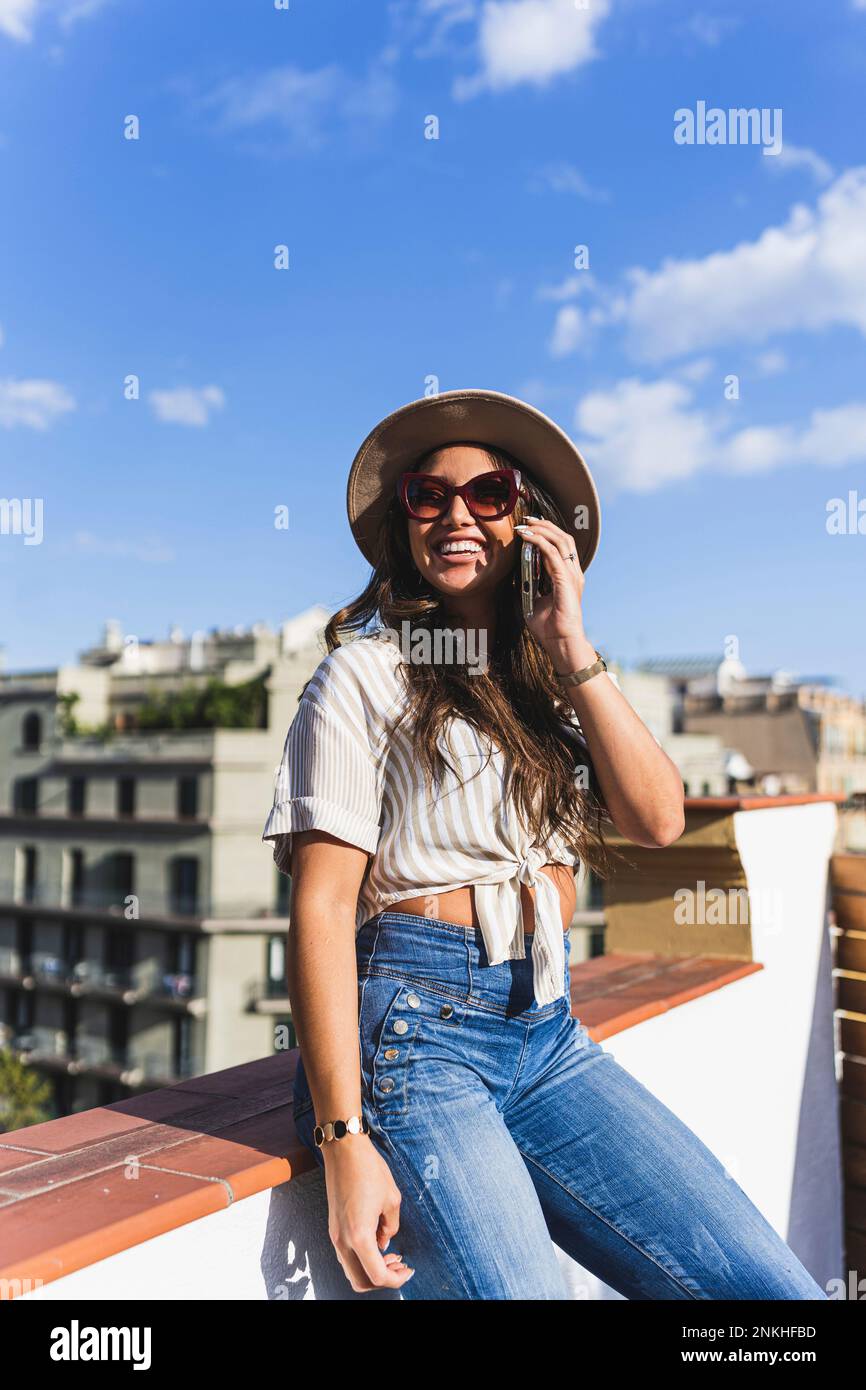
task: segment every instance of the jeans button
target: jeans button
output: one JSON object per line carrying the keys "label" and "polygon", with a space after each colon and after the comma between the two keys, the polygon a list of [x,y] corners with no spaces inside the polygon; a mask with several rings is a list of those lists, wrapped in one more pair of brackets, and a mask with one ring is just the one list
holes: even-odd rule
{"label": "jeans button", "polygon": [[384,1058],[387,1060],[395,1060],[399,1055],[399,1050],[396,1048],[387,1048],[384,1053]]}
{"label": "jeans button", "polygon": [[380,1089],[384,1092],[389,1092],[393,1090],[395,1084],[393,1078],[387,1077],[381,1081]]}
{"label": "jeans button", "polygon": [[419,997],[414,993],[410,993],[407,997],[407,1004],[414,1009],[419,1007],[420,1003]]}
{"label": "jeans button", "polygon": [[394,1023],[393,1027],[395,1032],[401,1035],[407,1032],[409,1025],[404,1019],[397,1019]]}
{"label": "jeans button", "polygon": [[452,1005],[446,1003],[441,1006],[440,1013],[440,1018],[446,1019],[451,1017],[454,1011]]}

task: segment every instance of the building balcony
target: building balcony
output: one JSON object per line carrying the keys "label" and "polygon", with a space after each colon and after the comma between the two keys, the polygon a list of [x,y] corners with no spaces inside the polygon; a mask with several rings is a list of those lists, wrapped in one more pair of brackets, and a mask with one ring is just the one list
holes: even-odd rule
{"label": "building balcony", "polygon": [[281,1014],[289,1011],[290,1007],[286,982],[265,979],[250,981],[246,987],[246,1009],[252,1012]]}
{"label": "building balcony", "polygon": [[174,812],[161,815],[122,814],[115,812],[76,813],[44,805],[36,809],[17,808],[10,812],[0,813],[0,827],[10,833],[17,829],[32,836],[43,833],[47,836],[88,836],[129,840],[168,840],[206,834],[214,827],[211,820],[198,816],[182,816]]}
{"label": "building balcony", "polygon": [[[239,926],[253,922],[273,923],[276,930],[287,924],[287,917],[276,904],[265,904],[253,894],[243,899],[227,899],[210,896],[204,892],[194,895],[147,889],[91,888],[62,892],[57,886],[38,882],[31,885],[0,879],[0,916],[26,915],[33,917],[63,917],[78,920],[115,922],[119,919],[130,923],[193,925],[207,929],[209,923]],[[271,888],[270,877],[266,876],[266,891]]]}
{"label": "building balcony", "polygon": [[[837,1040],[828,870],[837,819],[832,798],[689,801],[685,833],[676,844],[658,852],[631,848],[605,889],[607,953],[571,966],[571,1009],[602,1044],[705,1142],[824,1288],[866,1262],[864,1238],[849,1230],[846,1256],[842,1224],[843,1134],[846,1164],[863,1175],[866,1152],[859,1115],[840,1120],[838,1084],[845,1041],[859,1048],[864,1024]],[[158,1285],[161,1300],[400,1298],[398,1291],[354,1295],[330,1245],[323,1173],[294,1133],[291,1096],[297,1051],[291,1050],[0,1137],[0,1284],[22,1298],[151,1300]],[[554,1246],[574,1300],[621,1297]],[[845,1056],[844,1065],[865,1096],[866,1056]]]}
{"label": "building balcony", "polygon": [[[132,1045],[117,1047],[105,1036],[78,1032],[73,1039],[62,1029],[38,1026],[14,1033],[2,1043],[25,1060],[48,1070],[73,1076],[86,1075],[96,1079],[116,1081],[131,1088],[143,1086],[168,1086],[184,1078],[198,1077],[204,1069],[204,1059],[198,1053],[173,1058],[170,1051],[139,1051]],[[0,1183],[0,1212],[3,1200],[2,1187]],[[6,1135],[0,1130],[0,1138],[6,1143]]]}
{"label": "building balcony", "polygon": [[28,960],[12,948],[1,948],[0,953],[0,982],[15,984],[27,990],[41,989],[67,994],[71,997],[90,997],[132,1005],[140,1003],[167,1005],[173,1007],[190,1008],[198,1014],[203,1010],[202,985],[192,973],[166,970],[160,972],[151,962],[125,967],[107,967],[90,960],[71,961],[43,952],[34,952]]}

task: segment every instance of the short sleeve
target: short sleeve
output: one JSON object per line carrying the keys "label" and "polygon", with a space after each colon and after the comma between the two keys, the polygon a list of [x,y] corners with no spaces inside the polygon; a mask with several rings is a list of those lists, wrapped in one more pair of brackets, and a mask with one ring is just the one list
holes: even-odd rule
{"label": "short sleeve", "polygon": [[261,840],[274,842],[274,860],[281,873],[290,873],[292,836],[299,831],[319,829],[373,854],[377,849],[380,833],[381,795],[377,786],[376,764],[362,731],[337,707],[303,696],[286,738],[281,761],[276,771],[274,801]]}

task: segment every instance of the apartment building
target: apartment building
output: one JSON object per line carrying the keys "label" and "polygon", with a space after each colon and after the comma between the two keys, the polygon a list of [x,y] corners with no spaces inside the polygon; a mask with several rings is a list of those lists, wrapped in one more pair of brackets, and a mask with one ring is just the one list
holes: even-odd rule
{"label": "apartment building", "polygon": [[728,788],[727,764],[729,756],[722,739],[716,732],[685,730],[680,717],[680,701],[675,688],[662,672],[642,668],[624,669],[614,665],[621,690],[680,771],[686,795],[693,797],[726,795]]}
{"label": "apartment building", "polygon": [[866,703],[834,688],[829,678],[798,679],[785,671],[750,676],[739,661],[729,658],[701,668],[688,660],[666,662],[666,673],[677,704],[676,723],[686,733],[718,736],[728,751],[727,767],[731,790],[757,792],[765,795],[832,793],[844,795],[847,801],[840,811],[838,849],[866,850]]}
{"label": "apartment building", "polygon": [[[274,773],[301,688],[325,651],[320,635],[328,613],[317,606],[274,631],[263,625],[145,643],[124,636],[117,623],[108,623],[102,644],[82,654],[77,664],[49,671],[0,676],[0,1041],[28,1059],[53,1084],[53,1110],[58,1115],[102,1104],[169,1082],[252,1060],[294,1043],[285,985],[285,937],[289,885],[259,838],[273,795]],[[195,703],[210,700],[215,727],[196,727]]]}

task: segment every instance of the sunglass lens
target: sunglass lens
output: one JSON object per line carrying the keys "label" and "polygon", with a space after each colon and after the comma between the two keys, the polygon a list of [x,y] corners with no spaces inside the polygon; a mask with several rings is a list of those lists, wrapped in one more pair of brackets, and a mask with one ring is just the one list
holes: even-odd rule
{"label": "sunglass lens", "polygon": [[492,476],[486,477],[482,475],[473,482],[472,497],[476,515],[490,518],[502,515],[507,509],[510,501],[511,489],[507,478],[500,476]]}
{"label": "sunglass lens", "polygon": [[445,488],[434,480],[430,479],[411,479],[407,485],[406,491],[407,500],[412,511],[417,516],[423,518],[435,518],[442,509],[446,494]]}

